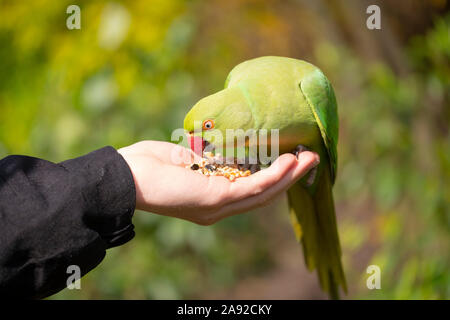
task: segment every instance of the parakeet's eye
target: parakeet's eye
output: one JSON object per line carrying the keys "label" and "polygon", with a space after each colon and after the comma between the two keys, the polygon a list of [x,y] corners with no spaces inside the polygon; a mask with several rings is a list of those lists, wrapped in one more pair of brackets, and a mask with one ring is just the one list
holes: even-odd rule
{"label": "parakeet's eye", "polygon": [[204,130],[208,130],[214,128],[214,121],[212,120],[205,120],[203,123],[203,128]]}

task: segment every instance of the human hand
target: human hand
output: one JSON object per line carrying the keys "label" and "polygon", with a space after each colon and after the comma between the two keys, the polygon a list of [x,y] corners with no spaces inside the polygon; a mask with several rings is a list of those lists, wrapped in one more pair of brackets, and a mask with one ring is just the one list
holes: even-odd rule
{"label": "human hand", "polygon": [[188,220],[201,225],[210,225],[226,217],[248,211],[254,208],[266,205],[272,200],[285,191],[294,183],[319,163],[319,156],[315,153],[307,151],[299,153],[298,158],[292,154],[283,154],[268,168],[257,172],[247,177],[239,178],[232,182],[222,176],[205,176],[185,168],[186,163],[197,162],[200,158],[190,150],[182,146],[166,142],[154,141],[142,141],[118,150],[130,167],[134,179],[136,190],[136,208],[141,210]]}

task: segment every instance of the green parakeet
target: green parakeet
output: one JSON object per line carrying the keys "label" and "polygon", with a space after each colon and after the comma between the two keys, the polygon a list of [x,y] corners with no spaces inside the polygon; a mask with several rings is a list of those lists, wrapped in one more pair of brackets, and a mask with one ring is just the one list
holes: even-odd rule
{"label": "green parakeet", "polygon": [[[194,137],[200,137],[205,141],[216,144],[224,142],[227,137],[227,129],[253,129],[257,131],[279,129],[279,152],[283,153],[298,149],[299,145],[316,152],[320,155],[321,162],[311,176],[304,177],[288,190],[288,198],[290,209],[290,215],[296,237],[303,247],[305,262],[310,271],[317,270],[321,286],[332,298],[338,298],[338,289],[340,285],[346,293],[346,282],[341,262],[341,252],[336,221],[332,188],[337,174],[337,158],[338,120],[336,99],[331,84],[322,72],[312,64],[300,60],[283,57],[267,56],[246,61],[236,66],[227,77],[224,89],[202,99],[189,111],[184,120],[184,129]],[[200,122],[201,130],[195,130]]]}

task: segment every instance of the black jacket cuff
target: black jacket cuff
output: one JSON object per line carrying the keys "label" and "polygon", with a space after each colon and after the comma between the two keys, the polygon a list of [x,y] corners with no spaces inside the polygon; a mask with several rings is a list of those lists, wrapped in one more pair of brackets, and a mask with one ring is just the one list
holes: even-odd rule
{"label": "black jacket cuff", "polygon": [[128,165],[122,156],[112,146],[107,146],[81,157],[61,162],[60,165],[70,172],[73,183],[79,183],[81,194],[87,208],[84,218],[87,226],[98,232],[101,237],[109,248],[121,245],[127,242],[133,238],[135,234],[132,219],[136,204],[136,194],[133,176]]}

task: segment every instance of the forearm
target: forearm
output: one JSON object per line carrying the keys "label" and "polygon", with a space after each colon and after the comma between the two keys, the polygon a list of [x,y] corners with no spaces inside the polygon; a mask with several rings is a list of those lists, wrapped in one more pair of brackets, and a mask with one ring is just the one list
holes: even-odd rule
{"label": "forearm", "polygon": [[106,249],[129,241],[134,235],[131,219],[135,208],[135,188],[131,173],[124,159],[111,147],[106,147],[82,157],[55,164],[44,160],[21,156],[11,156],[0,160],[0,295],[40,298],[53,294],[65,287],[67,276],[66,270],[69,265],[78,265],[83,276],[102,261]]}

